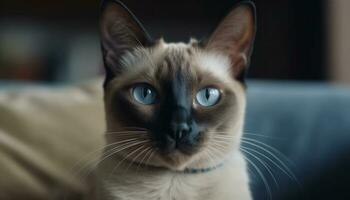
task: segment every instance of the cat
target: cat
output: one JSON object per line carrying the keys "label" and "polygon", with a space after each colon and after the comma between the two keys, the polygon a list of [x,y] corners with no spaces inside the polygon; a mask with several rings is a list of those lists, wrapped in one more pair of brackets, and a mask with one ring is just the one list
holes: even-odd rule
{"label": "cat", "polygon": [[138,20],[119,0],[107,0],[102,3],[100,23],[101,46],[106,74],[104,85],[104,96],[106,123],[106,149],[101,163],[98,167],[97,199],[126,200],[154,199],[165,200],[235,200],[252,200],[249,185],[249,180],[245,160],[239,149],[243,128],[246,102],[244,76],[250,62],[256,30],[256,17],[254,4],[248,1],[238,3],[220,23],[207,41],[199,41],[192,39],[187,43],[168,43],[163,39],[152,39]]}

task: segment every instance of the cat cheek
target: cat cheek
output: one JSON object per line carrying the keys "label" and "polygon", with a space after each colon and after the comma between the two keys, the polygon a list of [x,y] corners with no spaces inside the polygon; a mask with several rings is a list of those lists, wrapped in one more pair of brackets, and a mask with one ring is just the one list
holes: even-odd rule
{"label": "cat cheek", "polygon": [[144,119],[145,122],[150,123],[154,117],[155,110],[155,106],[153,105],[140,105],[136,107],[135,110],[137,110],[137,114],[138,116],[136,117]]}
{"label": "cat cheek", "polygon": [[112,99],[112,105],[113,113],[115,120],[120,121],[124,124],[129,124],[131,123],[135,125],[143,127],[147,127],[153,117],[155,108],[154,105],[142,105],[131,99],[129,95],[128,95],[117,93]]}
{"label": "cat cheek", "polygon": [[[129,101],[127,107],[124,103],[124,113],[128,113],[126,114],[130,115],[130,120],[140,122],[142,122],[142,124],[147,124],[152,123],[153,119],[154,119],[157,105],[144,105],[139,103],[132,99],[129,99]],[[145,126],[147,125],[142,125]]]}

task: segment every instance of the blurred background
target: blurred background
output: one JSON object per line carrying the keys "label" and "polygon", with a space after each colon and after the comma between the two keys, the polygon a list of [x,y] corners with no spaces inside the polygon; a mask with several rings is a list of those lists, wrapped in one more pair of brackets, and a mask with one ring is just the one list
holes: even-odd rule
{"label": "blurred background", "polygon": [[[296,163],[295,171],[302,183],[302,189],[306,191],[303,198],[299,197],[299,188],[277,170],[278,180],[282,187],[277,189],[280,195],[288,197],[274,199],[318,199],[350,199],[348,184],[350,177],[350,161],[349,157],[350,147],[350,94],[349,90],[350,82],[350,0],[254,0],[257,6],[258,30],[250,69],[249,78],[264,80],[251,81],[248,92],[247,130],[257,137],[261,133],[259,141],[266,139],[268,144],[278,149]],[[18,0],[0,1],[0,88],[8,82],[31,81],[51,83],[77,82],[103,74],[98,31],[99,0],[62,0],[58,1]],[[191,36],[201,39],[207,37],[238,0],[178,0],[174,1],[156,0],[122,0],[139,19],[154,38],[163,36],[167,42],[188,41]],[[19,101],[3,98],[3,104],[0,103],[0,121],[0,130],[8,124],[25,119],[25,115],[18,114],[28,111],[39,110],[40,115],[55,116],[66,109],[59,109],[55,112],[45,111],[46,107],[34,102],[33,110],[17,106]],[[254,192],[257,200],[265,199],[265,185],[257,183]],[[57,154],[47,151],[38,151],[47,154],[49,158],[61,157],[61,152]],[[54,188],[57,182],[50,183],[45,179],[43,185]],[[77,120],[75,113],[66,115],[71,122]],[[51,106],[63,106],[58,98]],[[19,119],[12,120],[11,115],[12,110]],[[47,142],[41,138],[36,140],[43,143]],[[74,141],[73,137],[68,140],[75,145]],[[70,157],[70,148],[65,155]],[[347,85],[339,87],[332,84]],[[268,81],[270,80],[288,80],[286,81]],[[84,126],[89,123],[78,123]],[[24,98],[18,95],[17,99]],[[269,175],[266,170],[262,172]]]}
{"label": "blurred background", "polygon": [[[98,33],[98,0],[64,0],[58,1],[20,0],[0,1],[0,79],[15,80],[29,80],[55,82],[62,81],[78,81],[102,73]],[[350,16],[350,0],[312,0],[303,2],[291,0],[255,0],[258,16],[258,30],[255,49],[249,76],[251,78],[300,80],[307,81],[327,81],[345,84],[350,84],[350,57],[348,53],[350,49],[350,24],[348,20]],[[232,0],[222,0],[214,2],[210,0],[186,0],[168,1],[158,0],[148,1],[124,0],[125,3],[145,25],[147,30],[155,37],[164,36],[167,41],[187,41],[191,35],[200,38],[205,38],[214,29],[218,22],[236,2]]]}

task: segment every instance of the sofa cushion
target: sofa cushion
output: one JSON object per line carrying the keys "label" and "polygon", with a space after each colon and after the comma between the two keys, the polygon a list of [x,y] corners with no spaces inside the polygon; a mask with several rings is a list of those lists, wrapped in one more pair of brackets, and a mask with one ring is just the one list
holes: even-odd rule
{"label": "sofa cushion", "polygon": [[[103,145],[104,119],[102,99],[101,80],[97,80],[74,86],[34,86],[29,84],[18,86],[11,84],[6,86],[2,85],[0,95],[0,199],[53,199],[56,195],[61,195],[64,191],[71,194],[79,194],[86,189],[85,181],[81,181],[79,177],[74,175],[79,169],[73,169],[79,159],[85,156],[89,152],[97,149]],[[92,164],[87,161],[86,165]],[[87,159],[93,160],[93,157]]]}
{"label": "sofa cushion", "polygon": [[[350,193],[347,187],[350,176],[350,137],[350,88],[321,83],[266,81],[250,81],[248,88],[248,100],[246,122],[246,137],[258,140],[270,146],[260,145],[278,157],[286,166],[292,170],[298,180],[299,184],[291,177],[289,177],[265,157],[258,155],[263,162],[267,162],[271,166],[279,186],[277,187],[266,168],[261,164],[259,166],[270,185],[274,199],[350,199]],[[251,168],[255,178],[252,183],[256,199],[267,199],[266,189],[260,177]],[[262,153],[267,154],[273,161],[281,166],[280,162],[264,150],[257,148]],[[283,153],[280,154],[270,147],[274,148]],[[255,162],[259,164],[256,158]]]}

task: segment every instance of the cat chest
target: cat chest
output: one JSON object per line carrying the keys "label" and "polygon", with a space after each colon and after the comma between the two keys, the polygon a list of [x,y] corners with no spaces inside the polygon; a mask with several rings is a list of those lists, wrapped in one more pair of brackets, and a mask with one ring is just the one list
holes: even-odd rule
{"label": "cat chest", "polygon": [[110,189],[110,193],[115,199],[126,200],[145,200],[149,199],[164,200],[196,200],[202,199],[203,195],[208,191],[204,190],[203,186],[207,184],[199,177],[186,177],[186,175],[176,176],[172,176],[171,175],[164,177],[155,177],[144,179],[140,177],[130,180],[118,181],[119,183],[114,182],[113,186]]}

